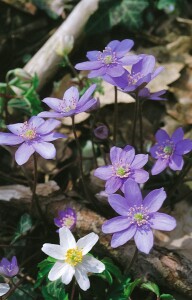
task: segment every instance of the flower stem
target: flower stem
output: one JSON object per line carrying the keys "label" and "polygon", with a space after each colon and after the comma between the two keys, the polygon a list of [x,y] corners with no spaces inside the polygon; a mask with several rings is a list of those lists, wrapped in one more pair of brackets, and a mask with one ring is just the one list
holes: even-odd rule
{"label": "flower stem", "polygon": [[73,115],[72,118],[72,127],[76,143],[79,154],[79,166],[81,179],[83,184],[84,192],[88,200],[90,200],[89,194],[87,190],[85,181],[83,171],[83,160],[81,148],[78,137],[77,136],[75,126],[75,119]]}
{"label": "flower stem", "polygon": [[117,134],[118,118],[118,103],[117,88],[118,87],[114,86],[114,92],[115,96],[114,103],[114,111],[113,126],[113,141],[116,146]]}
{"label": "flower stem", "polygon": [[138,100],[139,112],[139,120],[140,136],[140,150],[142,154],[143,152],[143,129],[142,114],[142,100],[141,102],[139,98]]}
{"label": "flower stem", "polygon": [[14,283],[13,279],[12,278],[11,282],[15,288],[15,291],[17,289],[21,290],[21,291],[32,299],[35,299],[35,297],[30,294],[30,293],[26,291],[22,288],[18,286]]}
{"label": "flower stem", "polygon": [[125,271],[126,275],[129,273],[136,260],[138,256],[138,250],[136,246],[135,251],[132,258],[130,263],[126,269]]}
{"label": "flower stem", "polygon": [[70,300],[74,300],[75,292],[76,285],[76,281],[74,280],[73,284],[72,289]]}
{"label": "flower stem", "polygon": [[131,142],[133,147],[135,147],[135,140],[136,126],[137,122],[138,110],[139,101],[138,96],[138,92],[135,92],[135,107],[134,114],[133,125],[132,136],[132,140]]}
{"label": "flower stem", "polygon": [[96,169],[98,166],[97,161],[96,150],[95,152],[94,141],[94,135],[93,130],[95,122],[95,116],[96,115],[92,114],[93,118],[93,121],[91,123],[91,138],[92,150],[93,154],[94,166]]}

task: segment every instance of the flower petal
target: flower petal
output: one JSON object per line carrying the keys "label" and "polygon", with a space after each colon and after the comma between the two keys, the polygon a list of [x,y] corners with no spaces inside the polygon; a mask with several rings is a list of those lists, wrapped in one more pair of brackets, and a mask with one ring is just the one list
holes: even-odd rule
{"label": "flower petal", "polygon": [[122,196],[117,194],[112,194],[114,195],[109,195],[108,201],[111,207],[119,214],[123,216],[127,216],[127,213],[130,207],[128,200],[123,197]]}
{"label": "flower petal", "polygon": [[17,135],[17,136],[21,134],[24,124],[22,123],[19,123],[15,124],[7,125],[7,127],[13,134]]}
{"label": "flower petal", "polygon": [[168,166],[168,160],[158,159],[153,166],[151,172],[152,175],[156,175],[160,173],[165,170]]}
{"label": "flower petal", "polygon": [[83,105],[88,101],[95,90],[96,88],[96,84],[92,84],[86,91],[79,100],[79,101],[78,103],[82,105]]}
{"label": "flower petal", "polygon": [[166,231],[169,231],[173,230],[176,226],[176,221],[173,217],[166,214],[162,213],[155,212],[153,215],[152,219],[150,219],[151,224],[150,226],[154,229]]}
{"label": "flower petal", "polygon": [[75,248],[77,245],[74,237],[70,230],[66,227],[63,227],[59,229],[59,232],[60,244],[62,247],[63,248],[68,249]]}
{"label": "flower petal", "polygon": [[88,255],[85,255],[83,258],[82,264],[84,268],[85,268],[87,272],[96,273],[100,273],[104,271],[105,269],[105,265],[100,261],[92,256]]}
{"label": "flower petal", "polygon": [[22,137],[16,135],[11,133],[6,133],[0,132],[0,145],[15,145],[20,144],[24,141]]}
{"label": "flower petal", "polygon": [[105,191],[107,194],[111,194],[115,192],[122,186],[122,182],[121,178],[117,177],[114,177],[114,176],[110,178],[106,181],[105,187]]}
{"label": "flower petal", "polygon": [[59,260],[64,260],[65,258],[65,252],[64,248],[59,245],[47,243],[45,243],[42,248],[41,250],[46,254],[47,254],[47,255]]}
{"label": "flower petal", "polygon": [[91,109],[92,108],[94,108],[97,103],[97,99],[94,98],[90,99],[82,106],[81,106],[79,102],[76,108],[76,114],[81,112],[85,112]]}
{"label": "flower petal", "polygon": [[30,157],[35,151],[36,150],[32,147],[33,146],[26,143],[23,143],[17,150],[15,154],[15,159],[17,163],[17,164],[21,165],[27,162]]}
{"label": "flower petal", "polygon": [[159,188],[161,189],[156,189],[152,191],[144,198],[143,203],[144,207],[146,207],[147,208],[149,212],[155,212],[159,210],[163,203],[166,198],[166,191],[165,193],[164,188]]}
{"label": "flower petal", "polygon": [[153,80],[156,76],[160,75],[158,74],[162,72],[163,71],[164,71],[165,68],[161,66],[161,67],[156,68],[154,72],[152,74],[152,78]]}
{"label": "flower petal", "polygon": [[107,68],[107,72],[106,72],[109,76],[114,77],[118,77],[124,74],[124,68],[120,65],[112,66],[114,65],[110,66]]}
{"label": "flower petal", "polygon": [[2,296],[6,294],[10,289],[10,286],[8,284],[4,283],[0,283],[0,296]]}
{"label": "flower petal", "polygon": [[54,281],[60,278],[63,274],[63,273],[66,274],[68,270],[68,266],[71,266],[63,261],[63,262],[58,261],[58,262],[55,263],[50,271],[48,275],[48,279],[51,281]]}
{"label": "flower petal", "polygon": [[73,102],[77,103],[79,99],[79,92],[77,88],[73,86],[71,87],[65,91],[63,98],[64,102],[65,102],[66,106],[71,106],[71,102],[73,101]]}
{"label": "flower petal", "polygon": [[155,136],[157,141],[160,143],[164,142],[166,140],[170,140],[170,138],[166,131],[162,129],[160,129],[156,132]]}
{"label": "flower petal", "polygon": [[49,120],[44,121],[44,123],[37,128],[37,133],[42,134],[47,134],[51,132],[57,127],[61,124],[61,122],[57,120],[53,119],[49,119]]}
{"label": "flower petal", "polygon": [[29,119],[28,124],[29,124],[36,128],[37,128],[45,122],[44,119],[43,119],[38,116],[33,116]]}
{"label": "flower petal", "polygon": [[41,135],[41,140],[45,141],[43,142],[48,142],[56,140],[60,138],[67,138],[67,136],[63,134],[55,132],[52,132],[52,133],[42,136]]}
{"label": "flower petal", "polygon": [[67,267],[62,271],[64,271],[62,275],[62,282],[67,285],[68,284],[70,283],[72,279],[74,274],[75,274],[75,268],[68,264],[67,263]]}
{"label": "flower petal", "polygon": [[120,155],[119,159],[122,163],[123,164],[131,164],[133,162],[135,155],[135,149],[131,146],[127,145],[123,150],[122,148],[122,151]]}
{"label": "flower petal", "polygon": [[34,142],[33,145],[33,147],[37,153],[41,155],[43,158],[48,159],[52,159],[54,158],[56,154],[56,150],[54,145],[50,143],[46,142]]}
{"label": "flower petal", "polygon": [[158,155],[157,154],[159,145],[157,144],[153,146],[150,148],[150,153],[152,157],[157,159],[158,157]]}
{"label": "flower petal", "polygon": [[127,229],[130,225],[130,219],[129,221],[128,217],[121,216],[117,216],[105,222],[102,226],[102,231],[107,234],[110,233],[120,232],[121,231]]}
{"label": "flower petal", "polygon": [[149,173],[146,171],[142,169],[134,169],[133,171],[132,169],[132,173],[130,177],[130,178],[134,179],[137,183],[141,184],[146,182],[149,178]]}
{"label": "flower petal", "polygon": [[94,70],[98,69],[102,67],[102,62],[98,61],[86,61],[88,62],[84,62],[76,64],[75,67],[78,70]]}
{"label": "flower petal", "polygon": [[141,154],[137,154],[139,155],[136,155],[131,165],[131,168],[136,169],[142,168],[148,161],[148,155]]}
{"label": "flower petal", "polygon": [[131,225],[129,228],[120,232],[114,233],[112,237],[111,243],[111,247],[114,248],[118,247],[124,244],[131,239],[134,235],[136,231],[136,227],[135,225]]}
{"label": "flower petal", "polygon": [[91,72],[88,74],[88,78],[100,77],[101,76],[105,75],[107,70],[107,66],[102,66],[102,67],[96,70],[89,71]]}
{"label": "flower petal", "polygon": [[138,62],[139,59],[137,55],[127,55],[123,57],[120,59],[120,61],[124,66],[128,65],[132,65]]}
{"label": "flower petal", "polygon": [[84,268],[80,266],[77,266],[75,269],[75,277],[81,289],[85,291],[90,288],[90,282],[88,277]]}
{"label": "flower petal", "polygon": [[133,40],[127,39],[125,39],[121,41],[118,46],[117,45],[115,49],[116,55],[119,58],[123,56],[130,51],[130,50],[133,46],[134,44]]}
{"label": "flower petal", "polygon": [[184,161],[181,155],[173,154],[170,159],[169,166],[172,170],[176,171],[178,170],[182,170],[184,163]]}
{"label": "flower petal", "polygon": [[95,176],[103,180],[107,180],[112,177],[113,172],[113,168],[110,164],[110,166],[105,166],[97,168],[94,172],[94,176]]}
{"label": "flower petal", "polygon": [[189,153],[192,149],[192,141],[189,139],[184,139],[186,140],[182,140],[178,142],[177,141],[175,152],[175,154],[181,155]]}
{"label": "flower petal", "polygon": [[62,118],[63,116],[63,114],[59,112],[53,112],[49,111],[51,112],[45,111],[40,113],[39,112],[38,116],[46,118]]}
{"label": "flower petal", "polygon": [[[50,108],[57,112],[61,111],[60,110],[60,108],[63,104],[63,100],[55,98],[49,97],[45,98],[41,101],[47,104]],[[43,115],[42,115],[43,113],[39,113],[38,116],[43,117]]]}
{"label": "flower petal", "polygon": [[120,43],[120,41],[118,40],[114,40],[110,42],[109,42],[106,47],[107,48],[111,48],[112,52],[113,51],[117,48]]}
{"label": "flower petal", "polygon": [[142,198],[141,191],[138,185],[134,180],[130,179],[129,179],[125,182],[124,187],[124,191],[125,197],[127,200],[130,206],[134,206],[135,205],[140,206],[142,203]]}
{"label": "flower petal", "polygon": [[100,237],[96,234],[92,232],[93,233],[91,233],[87,235],[82,238],[80,238],[77,242],[77,247],[81,249],[82,249],[82,251],[83,255],[87,254],[97,242],[99,238]]}
{"label": "flower petal", "polygon": [[184,132],[182,128],[180,127],[176,129],[172,135],[171,138],[175,144],[176,143],[177,143],[182,140],[184,136]]}
{"label": "flower petal", "polygon": [[110,150],[110,157],[112,164],[118,163],[123,150],[121,148],[113,146]]}
{"label": "flower petal", "polygon": [[99,51],[88,51],[86,55],[87,58],[92,61],[97,61],[98,55],[99,55]]}
{"label": "flower petal", "polygon": [[138,249],[138,250],[147,254],[148,254],[153,246],[154,241],[153,234],[152,230],[150,229],[147,230],[137,229],[136,233],[134,237],[135,242]]}

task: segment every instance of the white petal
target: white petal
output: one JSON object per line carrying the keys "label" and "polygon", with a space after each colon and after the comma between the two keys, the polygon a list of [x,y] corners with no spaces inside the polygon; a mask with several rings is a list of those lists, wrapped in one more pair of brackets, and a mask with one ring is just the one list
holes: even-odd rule
{"label": "white petal", "polygon": [[44,244],[41,250],[46,254],[49,256],[50,256],[56,259],[63,260],[65,259],[65,254],[66,250],[62,247],[60,245],[45,243],[47,244]]}
{"label": "white petal", "polygon": [[100,261],[92,256],[88,255],[85,255],[83,258],[82,264],[84,268],[85,268],[87,272],[96,273],[100,273],[104,271],[105,269],[105,265]]}
{"label": "white petal", "polygon": [[83,269],[85,268],[78,266],[80,267],[76,267],[75,270],[75,277],[81,289],[85,291],[90,288],[90,282],[87,275],[85,270]]}
{"label": "white petal", "polygon": [[75,268],[68,264],[67,265],[66,269],[65,267],[65,271],[62,275],[62,282],[67,285],[68,284],[71,282],[72,278],[75,273]]}
{"label": "white petal", "polygon": [[63,227],[59,229],[60,245],[67,250],[68,249],[76,248],[76,242],[74,237],[70,230],[66,227]]}
{"label": "white petal", "polygon": [[9,285],[5,283],[0,283],[0,296],[2,296],[6,294],[10,289]]}
{"label": "white petal", "polygon": [[92,232],[92,233],[89,234],[82,238],[78,240],[77,245],[78,248],[82,249],[82,251],[83,255],[87,254],[92,248],[96,243],[98,241],[99,237],[98,235]]}
{"label": "white petal", "polygon": [[67,268],[68,271],[68,264],[63,261],[64,262],[57,261],[59,262],[56,262],[50,271],[48,275],[48,277],[50,281],[54,281],[58,279],[64,274],[65,274]]}

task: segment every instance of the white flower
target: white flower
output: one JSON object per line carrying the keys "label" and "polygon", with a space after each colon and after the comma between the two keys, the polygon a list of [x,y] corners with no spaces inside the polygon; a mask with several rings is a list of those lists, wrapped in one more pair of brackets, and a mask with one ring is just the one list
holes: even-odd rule
{"label": "white flower", "polygon": [[73,275],[74,275],[81,289],[85,291],[90,287],[90,282],[87,275],[88,272],[95,273],[100,273],[104,271],[105,265],[101,262],[95,258],[87,254],[92,248],[98,240],[98,235],[93,232],[80,239],[76,242],[74,237],[71,232],[67,227],[59,228],[60,245],[50,244],[47,243],[42,246],[42,251],[48,255],[58,260],[57,261],[49,272],[48,277],[50,281],[55,281],[61,277],[62,282],[67,285],[71,282]]}
{"label": "white flower", "polygon": [[9,285],[5,283],[0,283],[0,296],[2,296],[6,294],[10,289]]}

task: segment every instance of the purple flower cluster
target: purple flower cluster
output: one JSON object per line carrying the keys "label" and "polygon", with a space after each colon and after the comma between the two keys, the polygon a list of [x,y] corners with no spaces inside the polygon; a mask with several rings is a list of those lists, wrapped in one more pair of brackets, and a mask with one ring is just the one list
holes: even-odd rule
{"label": "purple flower cluster", "polygon": [[151,170],[152,175],[156,175],[160,173],[168,167],[173,170],[175,171],[180,170],[183,168],[184,162],[182,156],[185,154],[189,153],[192,149],[192,141],[189,139],[183,139],[184,135],[184,133],[181,127],[180,127],[173,133],[171,137],[168,135],[166,131],[162,129],[158,130],[155,136],[157,141],[157,142],[150,150],[151,155],[157,160],[152,168],[152,172]]}
{"label": "purple flower cluster", "polygon": [[1,260],[0,265],[0,275],[2,275],[6,277],[13,277],[18,274],[19,270],[19,269],[16,257],[14,255],[10,261],[8,259],[4,258]]}
{"label": "purple flower cluster", "polygon": [[174,218],[166,214],[157,212],[162,205],[166,197],[166,194],[163,188],[154,190],[149,193],[143,200],[140,189],[135,181],[129,178],[124,185],[124,191],[125,197],[115,194],[109,196],[109,204],[120,216],[115,217],[105,222],[102,227],[102,231],[105,233],[113,233],[111,242],[111,246],[114,248],[118,247],[124,244],[131,239],[134,238],[137,248],[142,252],[148,254],[153,246],[153,234],[152,230],[155,229],[159,230],[170,231],[174,229],[176,225],[176,222]]}
{"label": "purple flower cluster", "polygon": [[141,168],[147,163],[148,159],[148,155],[141,154],[135,155],[135,151],[133,147],[128,145],[123,149],[113,146],[110,151],[110,158],[112,164],[108,166],[104,166],[100,167],[95,170],[94,175],[99,178],[106,181],[105,190],[106,193],[111,194],[115,192],[119,189],[124,190],[124,185],[128,178],[132,179],[138,183],[144,183],[148,180],[149,176],[148,172]]}
{"label": "purple flower cluster", "polygon": [[[69,228],[71,230],[75,227],[77,219],[77,216],[75,210],[71,208],[67,208],[64,210],[62,210],[58,212],[58,217],[53,219],[56,226],[60,228],[65,227]],[[58,233],[58,230],[57,231]]]}

